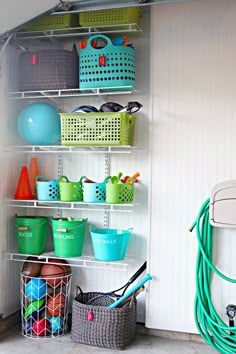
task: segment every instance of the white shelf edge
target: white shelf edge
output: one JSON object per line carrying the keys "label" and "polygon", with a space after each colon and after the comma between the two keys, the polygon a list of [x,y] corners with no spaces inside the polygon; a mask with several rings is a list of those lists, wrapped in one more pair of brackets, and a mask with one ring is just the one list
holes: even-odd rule
{"label": "white shelf edge", "polygon": [[12,146],[8,145],[10,146],[5,146],[5,152],[13,152],[18,153],[22,152],[27,153],[81,153],[79,154],[88,153],[102,153],[100,154],[109,153],[117,154],[120,153],[131,153],[132,151],[133,150],[138,148],[134,146],[73,146],[55,145],[51,145],[47,146],[43,145],[39,146],[27,145],[18,145]]}
{"label": "white shelf edge", "polygon": [[71,267],[77,267],[103,269],[121,270],[126,271],[129,267],[133,266],[140,265],[144,262],[144,260],[132,258],[128,257],[121,261],[111,261],[109,262],[96,260],[94,256],[69,257],[59,257],[55,256],[54,252],[47,252],[40,255],[25,254],[21,254],[13,251],[14,252],[4,252],[2,257],[6,260],[22,262],[26,261],[28,257],[35,257],[35,260],[30,260],[30,262],[35,263],[43,263],[48,262],[48,259],[51,258],[55,259],[55,262],[49,262],[52,264],[60,264],[56,261],[66,260]]}
{"label": "white shelf edge", "polygon": [[9,99],[25,99],[46,98],[61,98],[83,96],[113,95],[124,94],[131,94],[138,91],[130,86],[118,86],[116,87],[91,88],[64,89],[46,90],[24,91],[9,91]]}
{"label": "white shelf edge", "polygon": [[133,207],[140,205],[139,203],[123,204],[119,204],[97,203],[75,202],[50,201],[28,200],[6,199],[6,207],[21,207],[46,209],[50,209],[77,210],[103,211],[105,210],[109,211],[122,212],[133,212]]}
{"label": "white shelf edge", "polygon": [[100,26],[74,27],[58,29],[49,29],[33,31],[21,31],[14,34],[13,40],[17,40],[40,39],[46,39],[57,38],[70,37],[85,36],[87,35],[105,33],[103,34],[121,33],[125,32],[130,33],[142,33],[143,31],[138,25],[137,23],[132,23],[128,24],[106,25]]}

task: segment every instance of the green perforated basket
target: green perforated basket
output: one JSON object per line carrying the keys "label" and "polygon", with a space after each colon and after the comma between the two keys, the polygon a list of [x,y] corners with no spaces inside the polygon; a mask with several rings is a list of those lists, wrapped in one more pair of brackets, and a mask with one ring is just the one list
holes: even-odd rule
{"label": "green perforated basket", "polygon": [[131,176],[125,183],[118,184],[108,183],[112,181],[108,180],[106,184],[106,201],[107,203],[116,204],[133,203],[134,193],[134,180]]}
{"label": "green perforated basket", "polygon": [[83,145],[87,146],[92,145],[98,146],[111,145],[133,145],[135,122],[135,117],[124,112],[111,113],[104,112],[100,113],[60,113],[61,121],[61,141],[63,145],[74,146]]}
{"label": "green perforated basket", "polygon": [[79,19],[80,25],[85,27],[88,26],[95,26],[122,24],[139,23],[140,11],[139,7],[131,7],[129,8],[120,8],[107,10],[89,11],[80,13]]}
{"label": "green perforated basket", "polygon": [[26,26],[23,30],[32,31],[40,30],[61,29],[66,28],[75,27],[79,26],[79,19],[78,14],[64,14],[60,15],[53,15],[43,16],[34,21]]}

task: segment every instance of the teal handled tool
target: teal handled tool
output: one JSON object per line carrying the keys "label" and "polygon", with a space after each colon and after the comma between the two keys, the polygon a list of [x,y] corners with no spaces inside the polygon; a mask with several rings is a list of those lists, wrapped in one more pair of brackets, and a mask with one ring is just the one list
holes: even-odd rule
{"label": "teal handled tool", "polygon": [[141,286],[142,288],[143,284],[150,280],[152,280],[152,277],[148,272],[147,275],[138,283],[126,293],[116,301],[112,303],[112,304],[107,307],[110,308],[115,308],[122,302],[131,295],[138,290]]}

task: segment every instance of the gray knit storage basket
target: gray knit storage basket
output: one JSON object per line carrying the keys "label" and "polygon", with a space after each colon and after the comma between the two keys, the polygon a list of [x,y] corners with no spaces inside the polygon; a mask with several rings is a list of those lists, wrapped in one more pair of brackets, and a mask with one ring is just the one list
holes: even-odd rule
{"label": "gray knit storage basket", "polygon": [[[94,297],[102,293],[93,292],[85,293],[81,291],[75,298],[73,301],[72,310],[72,340],[76,342],[93,346],[102,347],[111,349],[122,350],[134,339],[136,332],[136,326],[137,304],[136,298],[133,296],[130,302],[119,308],[108,309],[107,307],[90,305],[85,304]],[[113,301],[111,298],[111,304]]]}
{"label": "gray knit storage basket", "polygon": [[79,82],[78,75],[79,61],[77,51],[74,45],[72,51],[61,49],[56,49],[42,50],[31,52],[25,52],[20,55],[19,64],[19,70],[20,74],[19,81],[19,90],[22,91],[59,90],[57,89],[69,89],[78,88]]}

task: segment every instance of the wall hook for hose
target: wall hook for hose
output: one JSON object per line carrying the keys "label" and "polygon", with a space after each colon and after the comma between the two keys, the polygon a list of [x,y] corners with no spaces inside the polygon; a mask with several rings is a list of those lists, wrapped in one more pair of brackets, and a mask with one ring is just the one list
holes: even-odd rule
{"label": "wall hook for hose", "polygon": [[[236,305],[230,304],[226,307],[226,314],[229,318],[229,327],[234,327],[234,322],[236,315]],[[230,332],[231,335],[236,335],[232,332]]]}

